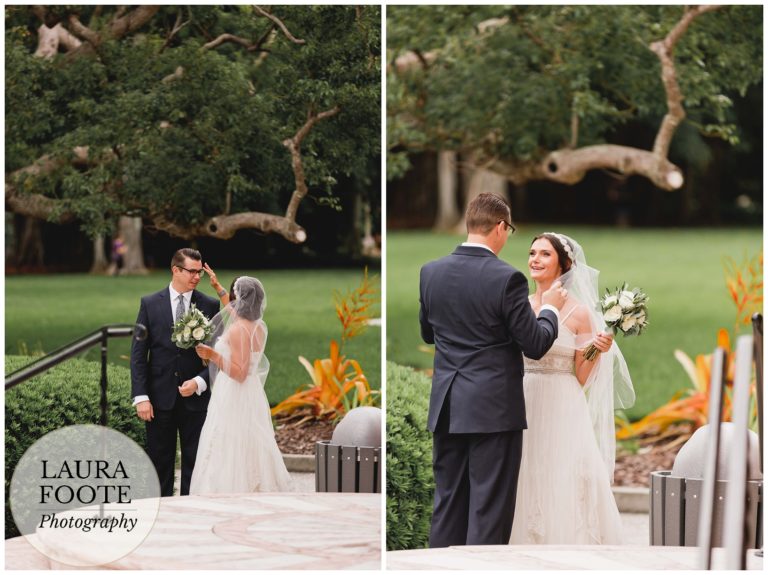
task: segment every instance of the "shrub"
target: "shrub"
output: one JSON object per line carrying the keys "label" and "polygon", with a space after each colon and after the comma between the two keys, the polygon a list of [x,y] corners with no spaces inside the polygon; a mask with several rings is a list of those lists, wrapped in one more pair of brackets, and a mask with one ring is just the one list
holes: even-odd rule
{"label": "shrub", "polygon": [[432,512],[434,485],[432,470],[432,437],[427,428],[427,418],[431,383],[428,377],[412,369],[387,362],[387,441],[386,445],[387,459],[387,550],[395,550],[423,548],[427,546]]}
{"label": "shrub", "polygon": [[[16,465],[27,449],[37,440],[49,432],[66,426],[78,424],[98,424],[100,416],[100,388],[101,364],[73,358],[5,392],[5,461],[6,465],[5,490],[5,538],[13,537],[19,534],[10,512],[9,501],[10,482]],[[145,442],[144,423],[138,419],[132,406],[129,369],[108,364],[108,426],[124,434],[143,446]],[[5,364],[7,374],[30,363],[30,358],[21,356],[6,356]]]}

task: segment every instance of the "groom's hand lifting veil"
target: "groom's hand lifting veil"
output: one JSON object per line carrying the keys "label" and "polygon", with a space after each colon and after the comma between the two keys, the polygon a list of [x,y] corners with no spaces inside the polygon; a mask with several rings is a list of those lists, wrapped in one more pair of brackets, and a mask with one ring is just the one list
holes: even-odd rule
{"label": "groom's hand lifting veil", "polygon": [[546,304],[554,306],[559,310],[561,310],[567,297],[567,290],[563,287],[561,281],[555,281],[549,289],[542,294],[542,304]]}

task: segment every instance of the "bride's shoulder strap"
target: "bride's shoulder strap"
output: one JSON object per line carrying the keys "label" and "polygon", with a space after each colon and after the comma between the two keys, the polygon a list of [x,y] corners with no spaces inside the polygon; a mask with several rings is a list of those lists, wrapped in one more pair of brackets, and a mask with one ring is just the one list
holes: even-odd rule
{"label": "bride's shoulder strap", "polygon": [[560,323],[564,323],[573,313],[575,311],[579,308],[581,304],[576,304],[571,307],[571,308],[565,316],[561,318]]}

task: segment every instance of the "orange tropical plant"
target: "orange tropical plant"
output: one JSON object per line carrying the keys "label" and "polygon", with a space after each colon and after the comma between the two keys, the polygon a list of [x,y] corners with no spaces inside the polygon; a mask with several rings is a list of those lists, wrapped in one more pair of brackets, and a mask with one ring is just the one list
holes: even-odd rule
{"label": "orange tropical plant", "polygon": [[378,301],[376,288],[371,284],[366,269],[360,286],[354,290],[345,294],[335,293],[334,297],[337,316],[341,324],[342,331],[340,345],[335,339],[330,342],[330,353],[328,358],[316,359],[312,364],[304,356],[299,356],[299,361],[307,370],[311,381],[273,408],[271,412],[273,416],[281,416],[288,419],[298,419],[297,424],[314,419],[338,419],[354,407],[376,404],[381,393],[377,390],[372,390],[362,368],[356,360],[346,358],[342,352],[344,345],[350,340],[362,334],[367,328],[372,317],[372,306]]}
{"label": "orange tropical plant", "polygon": [[[618,429],[616,434],[617,440],[637,439],[646,444],[664,443],[664,449],[674,449],[687,440],[695,430],[707,423],[713,354],[699,354],[694,361],[680,349],[673,353],[689,377],[691,388],[676,393],[668,402],[636,422],[632,423],[617,418]],[[754,312],[762,310],[763,298],[763,283],[762,278],[763,262],[762,253],[737,265],[732,258],[727,258],[724,263],[726,282],[730,296],[737,308],[737,315],[734,335],[743,324],[748,324]],[[729,332],[722,328],[718,331],[717,346],[726,350],[725,365],[725,392],[723,396],[722,421],[731,421],[735,354],[731,349]],[[751,386],[750,413],[749,428],[756,429],[758,416],[755,389],[756,384],[753,379]]]}
{"label": "orange tropical plant", "polygon": [[726,277],[726,283],[729,293],[737,308],[736,324],[734,330],[734,335],[741,326],[749,324],[753,314],[762,311],[763,303],[763,254],[762,249],[759,254],[749,259],[745,258],[741,264],[737,264],[733,258],[729,257],[724,259],[724,265]]}

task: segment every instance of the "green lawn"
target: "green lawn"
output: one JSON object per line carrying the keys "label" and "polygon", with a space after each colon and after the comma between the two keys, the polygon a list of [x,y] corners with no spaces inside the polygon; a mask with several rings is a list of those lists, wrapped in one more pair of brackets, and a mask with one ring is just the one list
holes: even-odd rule
{"label": "green lawn", "polygon": [[[20,354],[26,348],[29,353],[48,352],[110,323],[133,323],[137,316],[140,297],[159,290],[170,283],[170,272],[156,272],[146,277],[109,277],[72,274],[6,277],[5,309],[6,313],[5,350],[6,354]],[[340,324],[336,316],[333,300],[334,290],[344,293],[357,287],[362,277],[362,270],[274,270],[258,272],[252,271],[216,270],[220,282],[227,287],[235,276],[245,274],[256,275],[264,284],[269,299],[265,317],[269,330],[269,337],[266,352],[272,365],[265,389],[271,404],[277,403],[308,381],[308,375],[297,359],[300,354],[311,360],[329,355],[329,341],[340,337]],[[359,361],[373,387],[381,388],[381,328],[373,325],[362,335],[347,344],[346,355]],[[128,367],[130,345],[127,339],[110,339],[110,361]],[[203,293],[214,295],[206,276],[201,284]],[[94,347],[85,357],[98,361],[99,351]]]}
{"label": "green lawn", "polygon": [[[583,245],[589,265],[601,270],[600,289],[612,289],[624,281],[644,289],[650,298],[648,331],[639,337],[618,340],[627,361],[637,394],[637,403],[628,413],[632,419],[640,417],[668,400],[675,391],[686,386],[687,377],[672,352],[679,348],[691,356],[712,351],[716,344],[716,331],[721,327],[731,329],[735,319],[735,307],[727,293],[722,265],[723,258],[730,255],[740,261],[743,256],[757,254],[762,246],[761,229],[681,230],[677,229],[631,230],[568,226],[558,226],[557,231],[570,235]],[[421,345],[418,323],[418,292],[419,270],[424,263],[450,253],[464,237],[424,232],[390,232],[387,237],[387,360],[422,368],[431,367],[432,355],[419,349]],[[519,229],[500,254],[504,260],[527,273],[527,250],[534,235],[552,227],[528,226]]]}

